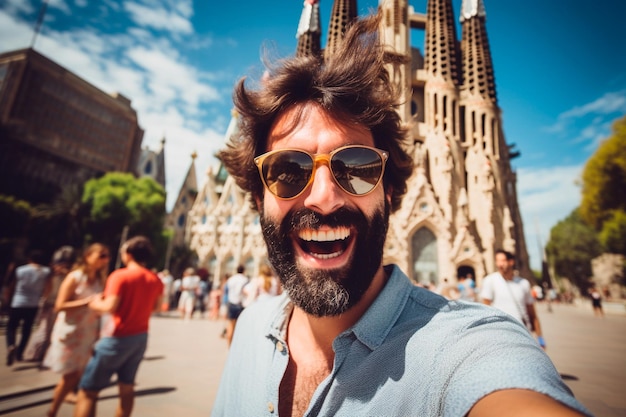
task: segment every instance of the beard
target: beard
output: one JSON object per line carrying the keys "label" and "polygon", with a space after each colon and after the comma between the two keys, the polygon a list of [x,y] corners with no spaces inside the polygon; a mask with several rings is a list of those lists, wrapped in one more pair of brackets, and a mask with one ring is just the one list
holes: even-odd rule
{"label": "beard", "polygon": [[[342,208],[332,214],[325,216],[306,208],[288,212],[280,224],[265,215],[261,209],[260,221],[264,237],[268,250],[268,256],[285,290],[294,304],[308,314],[319,317],[340,315],[359,302],[369,287],[382,261],[383,249],[387,232],[390,209],[388,202],[385,200],[368,219],[361,210]],[[344,226],[357,231],[356,241],[350,258],[344,267],[333,269],[321,269],[307,268],[298,264],[296,260],[293,236],[301,229],[319,229],[322,225],[333,228]]]}

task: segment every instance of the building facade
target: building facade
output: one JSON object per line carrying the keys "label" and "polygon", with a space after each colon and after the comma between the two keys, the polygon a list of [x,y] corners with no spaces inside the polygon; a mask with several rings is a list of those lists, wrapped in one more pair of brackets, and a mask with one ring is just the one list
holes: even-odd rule
{"label": "building facade", "polygon": [[32,49],[25,49],[0,54],[0,194],[7,194],[34,203],[49,203],[64,188],[72,184],[82,185],[85,181],[111,171],[136,172],[144,133],[138,124],[137,115],[129,99],[119,94],[107,94]]}
{"label": "building facade", "polygon": [[[392,215],[384,255],[384,263],[397,263],[415,283],[437,285],[445,279],[452,283],[459,277],[471,273],[479,283],[485,275],[495,270],[494,253],[498,247],[516,254],[518,268],[523,276],[532,278],[517,198],[515,174],[509,160],[519,155],[505,141],[497,99],[494,73],[485,24],[486,14],[482,0],[464,0],[460,14],[462,33],[460,41],[456,35],[455,16],[451,0],[428,0],[426,13],[416,13],[406,0],[381,1],[383,16],[380,31],[383,41],[391,49],[408,57],[407,64],[388,68],[392,79],[403,88],[404,104],[397,110],[411,129],[404,148],[414,157],[415,167],[400,209]],[[197,253],[201,264],[219,277],[232,272],[237,264],[245,264],[249,274],[256,274],[259,265],[267,261],[257,213],[251,209],[247,198],[229,177],[225,179],[209,174],[189,215],[189,244]],[[325,53],[320,47],[320,21],[318,0],[306,1],[298,29],[297,55]],[[336,46],[345,32],[345,27],[356,15],[356,0],[335,0],[327,40],[327,50]],[[412,30],[425,31],[424,51],[411,45]],[[226,135],[226,140],[236,133],[237,125],[235,115]]]}

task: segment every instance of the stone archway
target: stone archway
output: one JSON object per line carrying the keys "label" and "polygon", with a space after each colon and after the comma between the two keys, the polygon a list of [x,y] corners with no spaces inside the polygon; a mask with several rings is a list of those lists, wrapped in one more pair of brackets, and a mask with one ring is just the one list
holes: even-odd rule
{"label": "stone archway", "polygon": [[475,280],[476,279],[476,275],[474,267],[467,265],[459,265],[457,269],[457,278],[460,279],[467,276],[469,274],[471,274],[471,278]]}
{"label": "stone archway", "polygon": [[424,227],[418,229],[411,239],[411,247],[413,280],[417,283],[426,286],[438,284],[438,273],[439,266],[437,252],[437,238],[428,228]]}

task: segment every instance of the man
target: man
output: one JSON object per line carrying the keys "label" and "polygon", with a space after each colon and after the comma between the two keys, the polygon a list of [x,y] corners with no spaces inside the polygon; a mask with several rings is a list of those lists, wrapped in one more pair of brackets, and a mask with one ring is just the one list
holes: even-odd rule
{"label": "man", "polygon": [[226,281],[225,290],[227,294],[227,308],[226,313],[227,323],[225,336],[230,347],[232,340],[237,320],[244,308],[243,304],[244,298],[244,288],[249,282],[249,278],[244,274],[245,268],[242,264],[237,267],[237,273],[233,275]]}
{"label": "man", "polygon": [[90,302],[89,307],[103,314],[109,314],[107,323],[103,324],[102,337],[95,345],[93,355],[87,365],[79,385],[79,391],[74,417],[83,417],[94,416],[98,392],[109,384],[113,374],[117,374],[120,401],[116,413],[117,417],[130,417],[134,402],[134,388],[135,376],[147,346],[148,324],[152,312],[158,311],[163,290],[163,284],[156,274],[145,267],[152,256],[152,247],[148,239],[142,236],[137,236],[125,242],[121,249],[120,254],[125,267],[115,271],[108,277],[103,296]]}
{"label": "man", "polygon": [[545,341],[542,335],[540,323],[534,307],[534,299],[531,293],[531,287],[529,281],[516,275],[514,270],[515,264],[514,255],[507,251],[498,248],[495,255],[496,267],[498,271],[486,276],[483,281],[480,296],[484,304],[490,305],[507,313],[515,318],[526,326],[529,331],[533,332],[537,335],[537,339],[542,348],[546,347]]}
{"label": "man", "polygon": [[397,100],[384,65],[400,58],[383,51],[376,34],[380,16],[353,23],[337,53],[324,61],[317,57],[293,58],[274,68],[255,91],[239,82],[233,98],[240,117],[240,134],[219,157],[258,209],[269,258],[283,285],[284,295],[253,304],[240,317],[214,405],[213,415],[348,416],[503,416],[514,410],[520,415],[580,416],[587,412],[572,396],[547,356],[519,323],[500,311],[475,303],[454,302],[413,285],[397,266],[382,266],[382,255],[390,211],[397,209],[412,169],[410,159],[401,146],[405,133],[394,107]]}
{"label": "man", "polygon": [[[22,361],[24,352],[28,343],[39,307],[40,300],[46,297],[51,288],[49,278],[51,271],[45,264],[43,253],[34,249],[28,256],[28,263],[15,269],[14,278],[9,285],[5,298],[10,305],[9,318],[6,330],[6,338],[7,352],[6,365],[11,366],[15,360]],[[21,336],[20,343],[16,347],[16,332],[21,323]]]}

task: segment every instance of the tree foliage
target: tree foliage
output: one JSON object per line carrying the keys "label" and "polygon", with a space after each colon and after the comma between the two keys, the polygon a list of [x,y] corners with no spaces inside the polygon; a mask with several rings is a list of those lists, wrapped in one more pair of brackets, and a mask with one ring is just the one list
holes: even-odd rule
{"label": "tree foliage", "polygon": [[[613,213],[616,209],[626,213],[626,166],[626,117],[615,121],[613,128],[613,135],[603,142],[587,162],[584,168],[582,176],[582,199],[580,207],[580,214],[583,220],[600,232],[603,227],[603,223],[613,217]],[[626,235],[622,235],[625,239]]]}
{"label": "tree foliage", "polygon": [[[143,235],[147,236],[153,243],[158,252],[167,245],[161,241],[165,238],[162,232],[165,215],[165,190],[154,180],[146,177],[136,178],[130,173],[111,172],[100,178],[90,180],[85,184],[82,201],[86,206],[88,215],[86,223],[87,240],[101,242],[107,245],[114,254],[121,241],[123,228],[128,225],[128,236]],[[163,253],[158,253],[159,258],[163,257]]]}
{"label": "tree foliage", "polygon": [[608,252],[619,254],[626,256],[626,211],[620,210],[615,210],[610,213],[610,217],[603,223],[602,228],[599,234],[599,241]]}
{"label": "tree foliage", "polygon": [[566,219],[559,222],[551,229],[549,242],[546,247],[546,251],[553,265],[558,276],[567,278],[585,292],[589,285],[589,279],[592,275],[591,266],[591,260],[601,254],[603,251],[594,229],[584,222],[576,208]]}

